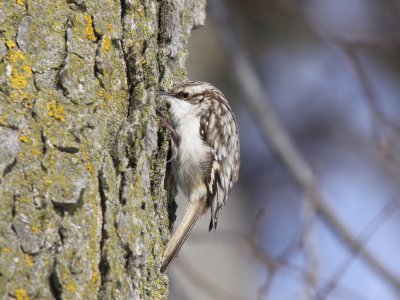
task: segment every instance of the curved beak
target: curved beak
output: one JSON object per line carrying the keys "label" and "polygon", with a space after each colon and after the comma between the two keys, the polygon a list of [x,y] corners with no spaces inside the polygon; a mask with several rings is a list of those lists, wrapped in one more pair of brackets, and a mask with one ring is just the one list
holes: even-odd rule
{"label": "curved beak", "polygon": [[157,94],[157,98],[161,101],[165,101],[169,104],[175,100],[174,94],[164,91],[158,91]]}
{"label": "curved beak", "polygon": [[165,91],[158,91],[157,94],[157,96],[173,96],[173,94]]}

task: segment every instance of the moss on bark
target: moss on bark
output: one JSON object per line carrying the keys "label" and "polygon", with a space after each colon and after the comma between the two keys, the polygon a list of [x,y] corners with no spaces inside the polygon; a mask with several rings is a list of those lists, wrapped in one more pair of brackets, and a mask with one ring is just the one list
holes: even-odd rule
{"label": "moss on bark", "polygon": [[160,260],[169,235],[168,196],[165,185],[168,139],[155,114],[156,107],[155,92],[161,86],[167,88],[185,78],[184,60],[187,54],[187,41],[191,29],[203,22],[205,2],[201,1],[120,1],[98,0],[94,1],[74,0],[13,0],[0,2],[0,249],[0,298],[13,297],[17,299],[166,299],[168,285],[167,278],[159,273]]}

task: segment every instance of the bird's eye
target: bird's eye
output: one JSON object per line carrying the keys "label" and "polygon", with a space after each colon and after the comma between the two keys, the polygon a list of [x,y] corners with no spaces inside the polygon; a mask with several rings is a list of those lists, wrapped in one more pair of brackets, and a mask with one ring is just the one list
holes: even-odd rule
{"label": "bird's eye", "polygon": [[187,92],[181,92],[181,96],[186,99],[189,97],[189,93]]}

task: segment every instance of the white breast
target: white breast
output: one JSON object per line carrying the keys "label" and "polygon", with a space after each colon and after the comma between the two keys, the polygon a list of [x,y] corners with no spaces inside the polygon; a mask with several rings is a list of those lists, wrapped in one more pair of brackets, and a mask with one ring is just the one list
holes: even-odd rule
{"label": "white breast", "polygon": [[197,116],[196,107],[184,101],[178,100],[170,100],[171,108],[170,109],[175,129],[180,137],[180,143],[178,147],[178,184],[183,192],[189,196],[194,185],[200,184],[197,181],[203,178],[201,166],[201,162],[205,159],[208,149],[208,148],[201,138],[199,130],[200,126],[200,118]]}

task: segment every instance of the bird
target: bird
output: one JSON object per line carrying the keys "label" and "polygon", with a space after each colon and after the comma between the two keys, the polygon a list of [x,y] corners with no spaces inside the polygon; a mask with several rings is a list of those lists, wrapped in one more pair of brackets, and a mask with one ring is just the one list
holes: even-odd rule
{"label": "bird", "polygon": [[172,161],[172,168],[177,184],[178,190],[188,202],[185,214],[181,222],[166,246],[160,270],[162,274],[166,272],[171,262],[178,253],[198,218],[210,209],[211,215],[209,231],[217,229],[218,214],[226,202],[233,184],[237,182],[239,174],[240,158],[239,132],[236,119],[228,101],[219,89],[206,82],[198,81],[187,81],[174,87],[170,92],[160,91],[157,96],[165,99],[169,104],[170,120],[176,149]]}

